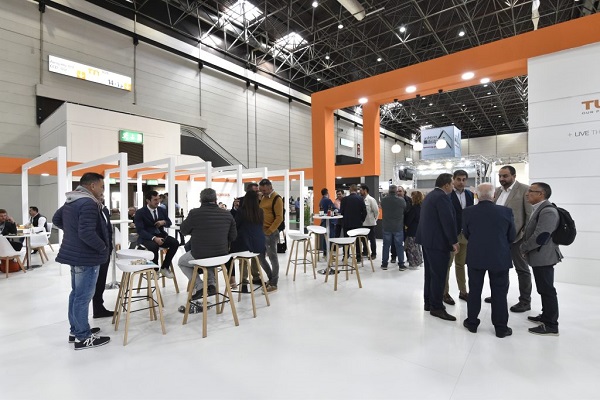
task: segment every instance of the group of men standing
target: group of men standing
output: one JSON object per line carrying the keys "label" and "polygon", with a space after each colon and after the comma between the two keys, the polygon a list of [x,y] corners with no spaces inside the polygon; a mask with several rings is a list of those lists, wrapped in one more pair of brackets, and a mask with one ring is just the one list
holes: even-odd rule
{"label": "group of men standing", "polygon": [[[519,283],[519,302],[509,309],[514,313],[524,312],[531,309],[531,274],[529,266],[533,268],[537,288],[542,300],[542,313],[537,316],[529,316],[528,320],[539,324],[528,331],[532,334],[558,335],[558,303],[554,284],[554,265],[562,259],[558,246],[551,238],[559,223],[558,211],[548,200],[551,194],[550,186],[542,182],[533,183],[530,187],[516,181],[516,170],[511,166],[503,166],[499,172],[500,187],[495,191],[491,184],[485,183],[478,186],[477,191],[479,203],[473,206],[475,197],[465,187],[468,176],[464,170],[458,170],[453,175],[445,173],[438,176],[434,190],[427,195],[423,203],[416,239],[423,247],[425,267],[424,294],[424,309],[434,316],[445,320],[456,321],[455,317],[447,312],[443,303],[455,304],[448,291],[449,267],[454,259],[460,299],[467,301],[468,317],[462,324],[471,332],[476,332],[480,321],[477,317],[481,307],[481,294],[486,270],[490,279],[491,296],[485,299],[492,307],[491,319],[498,337],[511,336],[512,330],[507,326],[508,318],[507,296],[509,285],[509,269],[515,265]],[[469,291],[466,290],[465,263],[468,267]]]}

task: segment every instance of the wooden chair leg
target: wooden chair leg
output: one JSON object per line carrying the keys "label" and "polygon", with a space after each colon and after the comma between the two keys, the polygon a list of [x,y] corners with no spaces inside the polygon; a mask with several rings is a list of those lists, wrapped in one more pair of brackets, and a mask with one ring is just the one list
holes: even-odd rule
{"label": "wooden chair leg", "polygon": [[123,343],[124,347],[127,343],[127,340],[129,324],[130,319],[131,307],[132,294],[133,286],[133,280],[130,280],[127,291],[128,297],[126,305],[126,321],[125,326],[124,341]]}
{"label": "wooden chair leg", "polygon": [[9,275],[9,260],[7,257],[5,260],[5,278],[7,279]]}
{"label": "wooden chair leg", "polygon": [[359,286],[359,288],[362,288],[361,280],[360,277],[358,267],[356,260],[356,250],[357,249],[353,248],[354,254],[353,263],[353,267],[356,272],[356,275]]}
{"label": "wooden chair leg", "polygon": [[294,250],[295,241],[293,240],[291,244],[290,252],[289,254],[287,266],[286,272],[286,276],[288,276],[289,271],[292,258],[293,248]]}
{"label": "wooden chair leg", "polygon": [[145,275],[146,275],[147,287],[146,300],[147,300],[149,304],[148,305],[150,321],[156,320],[156,313],[154,301],[152,293],[153,274],[148,270],[146,270]]}
{"label": "wooden chair leg", "polygon": [[122,302],[122,294],[124,289],[128,283],[126,280],[128,274],[123,272],[122,277],[121,282],[120,282],[118,294],[114,310],[114,312],[112,320],[112,324],[115,324]]}
{"label": "wooden chair leg", "polygon": [[230,300],[229,302],[231,309],[235,325],[235,326],[239,326],[239,321],[238,319],[234,301],[231,301],[232,296],[231,289],[229,282],[227,279],[227,276],[224,265],[222,265],[223,273],[223,275],[225,279],[225,285],[227,296],[228,296]]}
{"label": "wooden chair leg", "polygon": [[[158,308],[161,325],[163,335],[167,334],[166,333],[166,330],[164,320],[162,303],[162,298],[159,286],[158,279],[156,272],[156,271],[152,270],[151,273],[155,286],[156,290],[156,294],[157,298],[156,303]],[[154,303],[154,299],[150,300]]]}
{"label": "wooden chair leg", "polygon": [[204,275],[203,284],[203,309],[202,316],[203,320],[202,325],[203,338],[207,337],[207,317],[208,303],[207,299],[208,287],[208,271],[206,267],[201,267],[203,271],[203,277]]}
{"label": "wooden chair leg", "polygon": [[193,275],[191,280],[188,286],[189,289],[185,307],[184,317],[183,320],[182,325],[185,325],[187,322],[191,301],[193,288],[195,287],[195,283],[198,275],[198,271],[200,267],[196,266],[195,266],[193,271]]}
{"label": "wooden chair leg", "polygon": [[[248,271],[249,281],[252,282],[253,278],[251,270],[251,264],[249,259],[244,259],[244,266],[247,270]],[[254,319],[257,315],[255,301],[254,290],[250,290]]]}
{"label": "wooden chair leg", "polygon": [[175,289],[177,294],[181,291],[179,291],[178,283],[174,268],[173,264],[171,262],[170,266],[170,270],[173,275],[173,281]]}
{"label": "wooden chair leg", "polygon": [[[270,302],[266,288],[262,271],[262,269],[260,266],[260,262],[258,256],[255,256],[254,259],[258,266],[259,266],[258,271],[258,275],[260,280],[264,295],[266,300],[267,306],[270,306]],[[254,289],[252,285],[252,281],[250,279],[250,290],[254,291]]]}

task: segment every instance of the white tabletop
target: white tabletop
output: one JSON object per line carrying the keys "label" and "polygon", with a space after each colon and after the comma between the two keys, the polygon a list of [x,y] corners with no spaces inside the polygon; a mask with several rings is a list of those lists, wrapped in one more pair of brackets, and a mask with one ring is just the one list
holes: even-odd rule
{"label": "white tabletop", "polygon": [[318,214],[313,214],[313,218],[316,219],[326,219],[324,220],[331,219],[341,219],[344,217],[341,215],[334,216],[330,216],[324,215],[322,216]]}
{"label": "white tabletop", "polygon": [[134,222],[130,220],[110,220],[110,223],[114,225],[116,224],[127,223]]}

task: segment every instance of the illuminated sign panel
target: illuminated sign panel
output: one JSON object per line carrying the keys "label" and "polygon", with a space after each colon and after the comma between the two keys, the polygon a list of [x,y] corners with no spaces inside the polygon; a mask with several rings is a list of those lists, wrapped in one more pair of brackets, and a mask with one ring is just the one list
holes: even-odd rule
{"label": "illuminated sign panel", "polygon": [[112,87],[128,91],[131,91],[131,78],[126,76],[103,70],[95,67],[89,66],[54,56],[49,55],[49,71],[60,74]]}
{"label": "illuminated sign panel", "polygon": [[119,130],[119,141],[122,142],[134,143],[139,144],[143,144],[143,133],[134,131],[126,130]]}

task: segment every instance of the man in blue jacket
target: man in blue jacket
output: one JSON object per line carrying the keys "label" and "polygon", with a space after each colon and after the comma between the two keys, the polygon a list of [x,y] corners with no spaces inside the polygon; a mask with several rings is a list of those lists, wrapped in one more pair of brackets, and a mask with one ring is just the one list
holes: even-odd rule
{"label": "man in blue jacket", "polygon": [[462,215],[462,233],[469,242],[466,258],[468,267],[469,287],[470,294],[467,299],[468,317],[462,324],[470,331],[475,333],[480,322],[478,318],[481,307],[481,294],[485,275],[487,270],[492,296],[491,319],[495,329],[497,337],[501,338],[512,335],[512,330],[507,326],[508,316],[507,295],[509,287],[509,270],[512,266],[511,245],[516,237],[516,233],[513,213],[510,208],[493,204],[494,188],[490,183],[479,184],[477,189],[479,201],[477,205],[463,209]]}
{"label": "man in blue jacket", "polygon": [[86,349],[101,346],[109,342],[110,338],[96,335],[101,329],[91,328],[88,321],[89,305],[95,291],[100,265],[107,260],[110,246],[110,238],[108,230],[108,222],[102,210],[103,206],[101,200],[104,189],[103,175],[95,173],[85,173],[80,180],[80,185],[72,192],[66,193],[66,202],[55,214],[52,220],[55,226],[63,230],[64,236],[56,261],[61,263],[70,265],[72,290],[69,297],[68,315],[70,326],[69,343],[74,343],[75,350]]}

